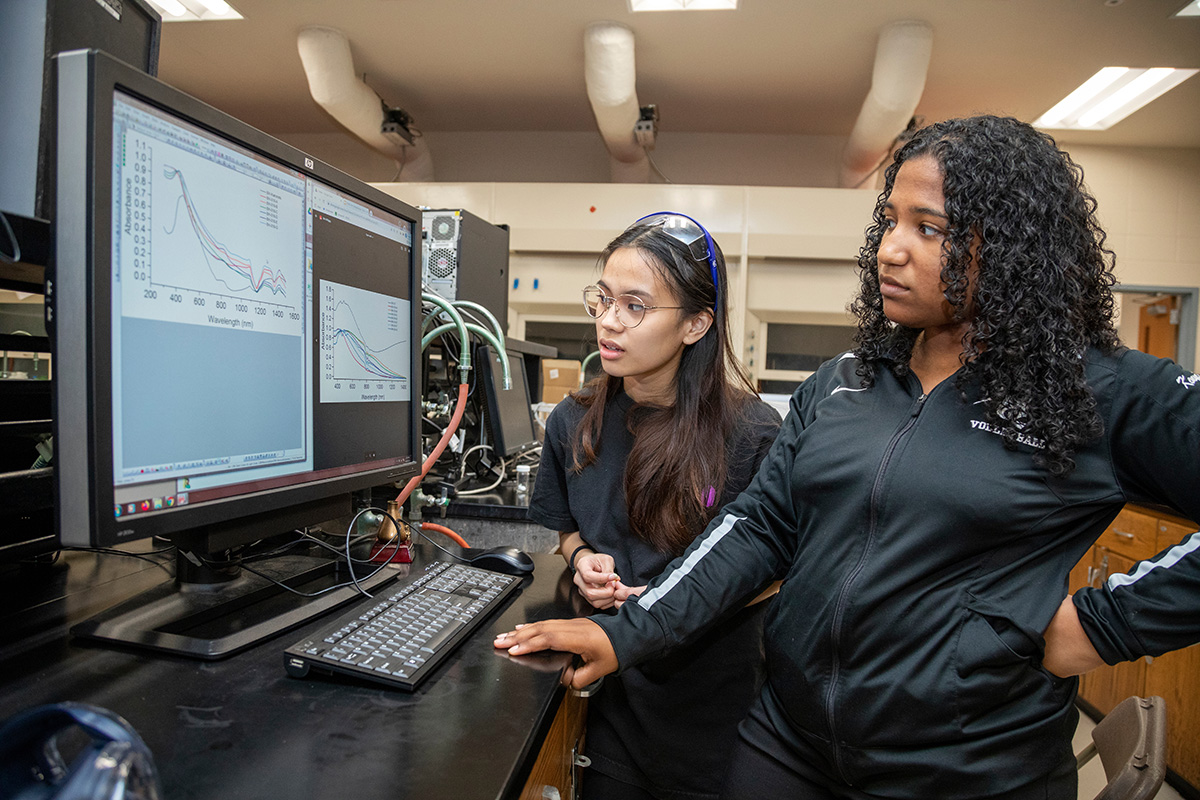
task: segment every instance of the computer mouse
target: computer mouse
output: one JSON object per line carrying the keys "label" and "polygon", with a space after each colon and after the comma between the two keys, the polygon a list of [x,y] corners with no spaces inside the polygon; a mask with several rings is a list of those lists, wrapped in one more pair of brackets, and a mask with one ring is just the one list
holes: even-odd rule
{"label": "computer mouse", "polygon": [[471,548],[464,551],[463,558],[472,565],[508,574],[516,575],[529,573],[534,570],[534,563],[528,554],[512,546],[499,546],[487,549],[479,549]]}

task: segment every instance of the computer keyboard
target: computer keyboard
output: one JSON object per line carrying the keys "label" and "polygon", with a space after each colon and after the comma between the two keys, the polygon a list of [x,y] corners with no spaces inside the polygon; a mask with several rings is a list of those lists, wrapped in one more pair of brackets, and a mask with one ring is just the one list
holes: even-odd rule
{"label": "computer keyboard", "polygon": [[402,584],[387,587],[375,598],[363,602],[317,632],[285,650],[285,670],[294,677],[305,677],[310,670],[351,675],[411,692],[468,637],[520,586],[520,578],[471,566],[435,560],[420,573],[401,578]]}

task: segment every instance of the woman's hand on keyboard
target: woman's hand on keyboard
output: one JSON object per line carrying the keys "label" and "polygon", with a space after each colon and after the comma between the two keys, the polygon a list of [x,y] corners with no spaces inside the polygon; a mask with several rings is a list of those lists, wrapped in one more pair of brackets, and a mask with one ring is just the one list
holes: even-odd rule
{"label": "woman's hand on keyboard", "polygon": [[523,655],[544,650],[554,650],[574,653],[582,657],[582,665],[568,667],[563,676],[563,684],[580,690],[618,669],[618,661],[609,639],[600,626],[590,620],[582,619],[552,620],[516,626],[516,630],[501,634],[494,640],[494,647],[507,650],[510,655]]}

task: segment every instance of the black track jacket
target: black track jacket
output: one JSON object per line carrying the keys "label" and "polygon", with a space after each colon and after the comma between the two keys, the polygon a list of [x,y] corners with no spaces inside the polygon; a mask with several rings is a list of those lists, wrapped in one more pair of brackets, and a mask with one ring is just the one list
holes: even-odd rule
{"label": "black track jacket", "polygon": [[[1056,678],[1041,667],[1042,633],[1067,591],[1067,574],[1128,500],[1157,501],[1200,520],[1200,383],[1172,362],[1123,349],[1114,355],[1087,354],[1086,374],[1105,426],[1105,435],[1076,454],[1076,469],[1062,480],[1033,465],[1036,439],[1009,450],[985,419],[978,392],[961,401],[951,378],[925,396],[915,375],[899,380],[885,368],[877,369],[875,386],[862,390],[850,352],[825,364],[797,390],[778,438],[752,483],[638,599],[612,618],[594,618],[611,639],[622,669],[662,654],[747,599],[772,578],[785,580],[767,619],[767,680],[762,697],[782,744],[834,779],[887,798],[984,797],[1045,775],[1067,759],[1077,716],[1072,704],[1078,682]],[[1113,661],[1172,649],[1200,640],[1200,536],[1196,535],[1132,572],[1126,581],[1077,594],[1083,624],[1104,657]]]}

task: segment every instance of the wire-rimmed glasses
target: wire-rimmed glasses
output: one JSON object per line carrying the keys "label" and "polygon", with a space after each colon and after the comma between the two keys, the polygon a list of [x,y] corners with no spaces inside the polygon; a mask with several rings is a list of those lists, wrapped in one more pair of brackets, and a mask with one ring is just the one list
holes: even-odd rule
{"label": "wire-rimmed glasses", "polygon": [[647,312],[659,309],[679,309],[683,306],[652,306],[645,303],[641,298],[631,294],[610,295],[597,285],[589,285],[583,289],[583,298],[585,309],[590,317],[599,319],[615,306],[617,318],[625,328],[636,328],[643,320]]}

